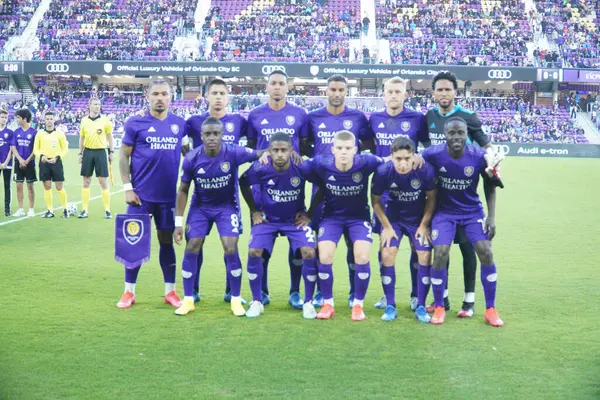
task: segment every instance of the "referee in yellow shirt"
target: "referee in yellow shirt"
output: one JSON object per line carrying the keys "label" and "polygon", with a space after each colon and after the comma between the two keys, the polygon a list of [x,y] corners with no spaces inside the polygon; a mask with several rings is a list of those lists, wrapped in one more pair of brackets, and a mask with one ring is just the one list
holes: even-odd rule
{"label": "referee in yellow shirt", "polygon": [[68,143],[65,134],[55,129],[55,116],[53,112],[49,111],[44,114],[45,129],[38,132],[35,138],[34,145],[34,154],[39,160],[39,175],[44,187],[44,199],[47,207],[47,211],[41,218],[54,218],[53,208],[52,183],[53,181],[59,196],[61,205],[63,208],[63,217],[68,219],[69,215],[67,209],[67,194],[63,187],[64,177],[64,170],[62,162],[62,157],[66,156],[68,152]]}
{"label": "referee in yellow shirt", "polygon": [[[101,104],[99,99],[95,98],[91,98],[88,103],[90,114],[82,119],[80,129],[80,146],[79,161],[81,164],[81,176],[83,177],[82,198],[82,211],[78,217],[79,219],[88,218],[88,208],[90,196],[90,187],[93,171],[98,178],[102,190],[101,192],[105,210],[105,219],[112,218],[110,210],[110,193],[107,178],[109,175],[109,163],[112,163],[112,157],[114,152],[112,131],[113,133],[113,127],[111,122],[107,117],[100,114]],[[108,161],[106,151],[108,147]]]}

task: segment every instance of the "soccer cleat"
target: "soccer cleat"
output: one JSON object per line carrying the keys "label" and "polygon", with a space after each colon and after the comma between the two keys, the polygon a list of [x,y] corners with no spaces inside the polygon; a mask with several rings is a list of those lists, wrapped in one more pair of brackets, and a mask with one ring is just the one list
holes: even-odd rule
{"label": "soccer cleat", "polygon": [[352,308],[352,312],[351,319],[354,321],[361,321],[366,319],[363,309],[363,306],[359,305],[354,305]]}
{"label": "soccer cleat", "polygon": [[66,219],[70,217],[70,216],[67,209],[64,209],[63,212],[62,218]]}
{"label": "soccer cleat", "polygon": [[431,318],[429,314],[427,312],[425,307],[423,306],[419,306],[415,311],[415,316],[418,321],[424,323],[430,323]]}
{"label": "soccer cleat", "polygon": [[178,315],[186,315],[191,312],[195,310],[195,306],[193,301],[192,300],[184,299],[180,307],[175,310],[175,314]]}
{"label": "soccer cleat", "polygon": [[196,303],[200,302],[201,298],[200,299],[200,295],[198,291],[194,290],[193,293],[194,304],[195,303]]}
{"label": "soccer cleat", "polygon": [[434,309],[434,313],[430,320],[431,325],[432,324],[443,324],[445,320],[445,317],[446,311],[444,307],[437,307]]}
{"label": "soccer cleat", "polygon": [[49,218],[53,218],[55,217],[54,213],[49,210],[40,218],[48,219]]}
{"label": "soccer cleat", "polygon": [[418,298],[416,297],[411,297],[410,300],[410,308],[413,312],[417,309],[418,305]]}
{"label": "soccer cleat", "polygon": [[469,318],[473,317],[474,313],[474,303],[464,302],[463,303],[462,309],[458,312],[457,317],[460,318]]}
{"label": "soccer cleat", "polygon": [[231,310],[234,315],[239,317],[244,316],[246,315],[246,311],[243,306],[241,300],[242,299],[234,299],[232,298],[230,306]]}
{"label": "soccer cleat", "polygon": [[250,304],[249,309],[245,312],[245,316],[251,318],[256,318],[256,317],[260,316],[260,314],[264,313],[264,308],[263,304],[257,301],[252,301]]}
{"label": "soccer cleat", "polygon": [[22,217],[26,215],[23,209],[19,209],[11,216],[16,217]]}
{"label": "soccer cleat", "polygon": [[[444,299],[444,307],[446,311],[450,310],[450,304],[449,299],[450,298],[446,297]],[[435,307],[434,303],[431,303],[430,305],[426,307],[426,311],[429,313],[433,313],[435,309]]]}
{"label": "soccer cleat", "polygon": [[398,315],[396,308],[392,305],[388,305],[385,310],[384,313],[381,318],[384,321],[392,321],[396,319]]}
{"label": "soccer cleat", "polygon": [[317,313],[314,306],[311,302],[307,302],[309,303],[304,303],[302,307],[303,311],[303,318],[308,319],[314,319],[317,317]]}
{"label": "soccer cleat", "polygon": [[385,309],[387,306],[387,300],[385,296],[382,296],[380,300],[376,303],[375,303],[374,307],[377,309]]}
{"label": "soccer cleat", "polygon": [[33,209],[29,209],[28,214],[27,212],[27,217],[34,217],[35,215],[35,213]]}
{"label": "soccer cleat", "polygon": [[10,210],[6,210],[5,213],[5,217],[10,217],[11,215],[11,214]]}
{"label": "soccer cleat", "polygon": [[84,210],[83,209],[77,218],[80,219],[84,219],[88,218],[88,214],[87,211]]}
{"label": "soccer cleat", "polygon": [[353,307],[354,299],[354,293],[351,292],[349,295],[348,300],[348,304],[349,308],[352,308]]}
{"label": "soccer cleat", "polygon": [[294,292],[289,296],[288,303],[292,308],[293,308],[298,310],[303,309],[303,301],[299,293],[298,292]]}
{"label": "soccer cleat", "polygon": [[495,327],[502,327],[505,323],[499,318],[497,310],[493,307],[491,307],[486,309],[484,317],[485,322]]}
{"label": "soccer cleat", "polygon": [[324,300],[322,295],[320,291],[317,291],[313,299],[312,303],[314,307],[322,307],[324,303]]}
{"label": "soccer cleat", "polygon": [[[268,293],[262,292],[261,297],[261,301],[263,305],[267,305],[270,304],[270,297]],[[242,304],[245,304],[245,302],[242,298]]]}
{"label": "soccer cleat", "polygon": [[104,219],[112,219],[112,215],[110,211],[105,211]]}
{"label": "soccer cleat", "polygon": [[[226,292],[224,295],[224,301],[228,303],[232,302],[231,301],[231,292]],[[245,305],[246,303],[246,302],[242,297],[241,300],[242,305]],[[265,304],[263,300],[263,305],[265,305]],[[263,299],[264,301],[264,296],[263,295]]]}
{"label": "soccer cleat", "polygon": [[117,304],[117,307],[122,309],[126,309],[131,307],[131,305],[135,304],[135,296],[132,292],[126,291],[122,296],[120,300]]}
{"label": "soccer cleat", "polygon": [[333,306],[329,304],[324,304],[319,312],[316,316],[317,319],[326,320],[330,319],[334,316],[335,312]]}
{"label": "soccer cleat", "polygon": [[181,307],[182,303],[181,299],[179,297],[174,290],[165,295],[164,299],[164,303],[172,305],[173,307],[177,308]]}

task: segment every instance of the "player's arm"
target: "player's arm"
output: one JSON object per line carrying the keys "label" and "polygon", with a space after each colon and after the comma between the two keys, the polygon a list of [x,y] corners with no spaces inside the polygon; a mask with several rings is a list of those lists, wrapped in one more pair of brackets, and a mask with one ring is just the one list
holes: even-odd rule
{"label": "player's arm", "polygon": [[[12,154],[12,146],[9,146],[9,150],[6,159],[1,163],[3,168],[7,168],[6,167],[8,163],[11,158]],[[11,141],[12,143],[12,140]]]}
{"label": "player's arm", "polygon": [[135,192],[131,182],[130,173],[130,161],[133,149],[134,147],[123,144],[121,146],[119,158],[119,169],[121,177],[123,183],[123,187],[126,192],[126,203],[130,205],[141,205],[141,201],[139,197]]}
{"label": "player's arm", "polygon": [[247,125],[247,147],[251,148],[252,149],[256,149],[257,143],[258,133],[254,126],[253,120],[253,116],[254,117],[252,113],[248,116]]}
{"label": "player's arm", "polygon": [[83,120],[80,123],[80,127],[79,144],[79,148],[78,159],[79,163],[82,163],[82,159],[83,155],[85,138],[85,130]]}
{"label": "player's arm", "polygon": [[422,243],[427,243],[431,244],[432,242],[430,235],[430,230],[431,222],[436,206],[436,199],[437,191],[434,189],[425,192],[426,197],[424,214],[422,218],[419,226],[415,234],[415,238]]}
{"label": "player's arm", "polygon": [[57,157],[55,157],[56,160],[61,159],[65,157],[68,153],[68,142],[65,134],[61,132],[61,136],[59,138],[59,149]]}
{"label": "player's arm", "polygon": [[391,242],[392,238],[399,239],[385,213],[385,210],[381,201],[381,194],[376,194],[372,192],[371,199],[374,211],[382,226],[382,230],[380,234],[381,244],[382,247],[389,247]]}
{"label": "player's arm", "polygon": [[39,133],[38,135],[36,135],[34,142],[33,152],[34,156],[40,158],[40,161],[44,162],[42,161],[40,157],[42,156],[41,145],[41,141]]}
{"label": "player's arm", "polygon": [[108,155],[109,163],[112,163],[112,160],[114,152],[114,147],[113,128],[112,123],[109,122],[106,127],[106,131],[108,144],[108,149],[109,153]]}
{"label": "player's arm", "polygon": [[486,197],[487,211],[488,209],[485,225],[485,230],[488,234],[489,239],[492,240],[496,233],[495,217],[496,205],[496,185],[485,173],[483,176],[485,199]]}
{"label": "player's arm", "polygon": [[376,146],[374,141],[372,140],[367,140],[365,141],[360,141],[360,150],[361,152],[367,150],[369,150],[372,154],[376,154]]}
{"label": "player's arm", "polygon": [[257,208],[251,189],[252,181],[256,184],[255,180],[256,176],[254,169],[254,166],[253,166],[242,175],[239,180],[239,184],[240,190],[245,201],[250,211],[251,219],[253,224],[259,224],[266,221],[265,215],[260,211]]}
{"label": "player's arm", "polygon": [[20,164],[24,164],[26,161],[20,155],[17,150],[16,145],[12,144],[10,147],[12,154],[16,157]]}
{"label": "player's arm", "polygon": [[248,147],[252,149],[256,149],[257,141],[255,138],[248,138],[247,141],[247,146],[245,147]]}
{"label": "player's arm", "polygon": [[175,219],[175,229],[173,235],[174,240],[179,246],[183,239],[183,215],[185,211],[187,203],[190,185],[190,182],[185,182],[181,181],[177,194],[176,200]]}
{"label": "player's arm", "polygon": [[320,185],[319,185],[311,201],[311,204],[307,212],[308,216],[312,219],[318,207],[323,200],[324,198],[324,192]]}

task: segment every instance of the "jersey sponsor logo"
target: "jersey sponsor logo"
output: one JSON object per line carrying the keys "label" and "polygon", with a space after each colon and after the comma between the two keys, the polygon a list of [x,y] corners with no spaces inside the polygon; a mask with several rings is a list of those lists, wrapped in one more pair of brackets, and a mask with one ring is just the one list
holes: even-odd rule
{"label": "jersey sponsor logo", "polygon": [[431,232],[431,236],[433,240],[436,240],[438,236],[439,233],[437,229],[433,229]]}
{"label": "jersey sponsor logo", "polygon": [[135,245],[137,243],[142,239],[144,231],[144,225],[142,220],[138,219],[128,219],[124,221],[123,228],[123,236],[127,242],[131,245]]}
{"label": "jersey sponsor logo", "polygon": [[343,123],[344,128],[348,130],[352,128],[353,124],[351,120],[344,120]]}
{"label": "jersey sponsor logo", "polygon": [[470,166],[466,166],[464,169],[464,172],[467,177],[471,177],[473,175],[474,171],[474,167]]}
{"label": "jersey sponsor logo", "polygon": [[175,135],[177,135],[179,132],[179,126],[175,124],[173,124],[170,126],[171,132]]}
{"label": "jersey sponsor logo", "polygon": [[409,131],[411,128],[411,123],[408,121],[403,121],[401,124],[401,129],[405,132]]}
{"label": "jersey sponsor logo", "polygon": [[261,125],[265,125],[270,123],[268,121],[266,118],[261,121]]}
{"label": "jersey sponsor logo", "polygon": [[229,172],[230,168],[230,163],[228,162],[224,162],[220,164],[220,166],[221,170],[226,173]]}
{"label": "jersey sponsor logo", "polygon": [[355,172],[357,173],[352,174],[352,178],[354,182],[359,183],[362,179],[362,174],[359,172]]}
{"label": "jersey sponsor logo", "polygon": [[231,122],[229,122],[225,124],[225,129],[229,132],[233,132],[234,130],[234,124]]}
{"label": "jersey sponsor logo", "polygon": [[289,116],[286,116],[286,123],[291,126],[295,123],[295,117],[291,115],[287,115]]}
{"label": "jersey sponsor logo", "polygon": [[149,133],[154,132],[156,132],[156,130],[152,125],[148,130]]}
{"label": "jersey sponsor logo", "polygon": [[318,127],[319,129],[326,128],[326,125],[323,123],[321,123]]}
{"label": "jersey sponsor logo", "polygon": [[411,186],[415,189],[419,189],[421,187],[421,183],[419,179],[413,179],[411,182]]}
{"label": "jersey sponsor logo", "polygon": [[292,177],[290,180],[291,185],[294,187],[298,187],[300,185],[301,181],[299,177]]}

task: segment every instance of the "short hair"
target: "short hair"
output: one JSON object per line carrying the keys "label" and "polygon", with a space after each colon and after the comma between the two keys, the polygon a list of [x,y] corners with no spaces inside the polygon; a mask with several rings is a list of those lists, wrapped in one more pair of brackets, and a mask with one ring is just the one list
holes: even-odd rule
{"label": "short hair", "polygon": [[392,145],[391,152],[393,153],[400,150],[407,150],[412,153],[416,152],[415,151],[415,145],[413,141],[409,138],[405,136],[399,136],[394,140]]}
{"label": "short hair", "polygon": [[202,127],[210,125],[218,125],[222,130],[223,126],[222,122],[218,118],[211,116],[210,116],[202,123]]}
{"label": "short hair", "polygon": [[286,81],[288,77],[287,73],[281,70],[275,70],[268,74],[268,78],[269,80],[271,76],[278,74],[284,76],[286,79]]}
{"label": "short hair", "polygon": [[55,112],[51,110],[47,110],[49,111],[44,112],[44,117],[51,115],[49,116],[55,116]]}
{"label": "short hair", "polygon": [[355,135],[351,132],[347,130],[343,130],[338,132],[337,132],[334,138],[334,140],[347,141],[351,140],[354,141],[356,140]]}
{"label": "short hair", "polygon": [[403,85],[405,89],[407,85],[405,80],[397,76],[391,78],[384,83],[384,90],[390,84],[399,84]]}
{"label": "short hair", "polygon": [[287,134],[282,132],[278,132],[278,133],[273,134],[270,139],[270,143],[277,141],[285,142],[291,145],[291,137]]}
{"label": "short hair", "polygon": [[432,89],[434,89],[435,91],[436,83],[441,80],[446,80],[450,81],[453,85],[454,90],[458,90],[458,84],[456,75],[450,72],[444,71],[442,71],[435,75],[435,76],[432,81]]}
{"label": "short hair", "polygon": [[332,82],[340,82],[346,84],[347,84],[347,80],[343,75],[339,74],[333,74],[335,75],[331,75],[327,80],[327,86]]}
{"label": "short hair", "polygon": [[444,126],[444,132],[451,123],[456,122],[461,123],[468,127],[468,125],[466,121],[462,118],[458,116],[452,116],[445,121]]}
{"label": "short hair", "polygon": [[215,85],[221,85],[225,86],[227,91],[228,91],[227,86],[227,84],[223,79],[219,78],[215,78],[208,82],[206,91],[209,92],[211,87]]}
{"label": "short hair", "polygon": [[30,110],[26,108],[24,108],[16,111],[16,116],[18,116],[30,123],[32,119],[32,114]]}
{"label": "short hair", "polygon": [[171,90],[171,86],[170,85],[166,80],[162,79],[154,79],[156,80],[152,80],[148,88],[149,91],[153,86],[160,85],[166,85],[170,88],[168,89]]}
{"label": "short hair", "polygon": [[4,114],[8,115],[8,111],[6,109],[2,108],[0,108],[0,114]]}
{"label": "short hair", "polygon": [[97,101],[101,103],[101,100],[99,98],[95,97],[91,97],[88,101],[88,107],[93,101]]}

